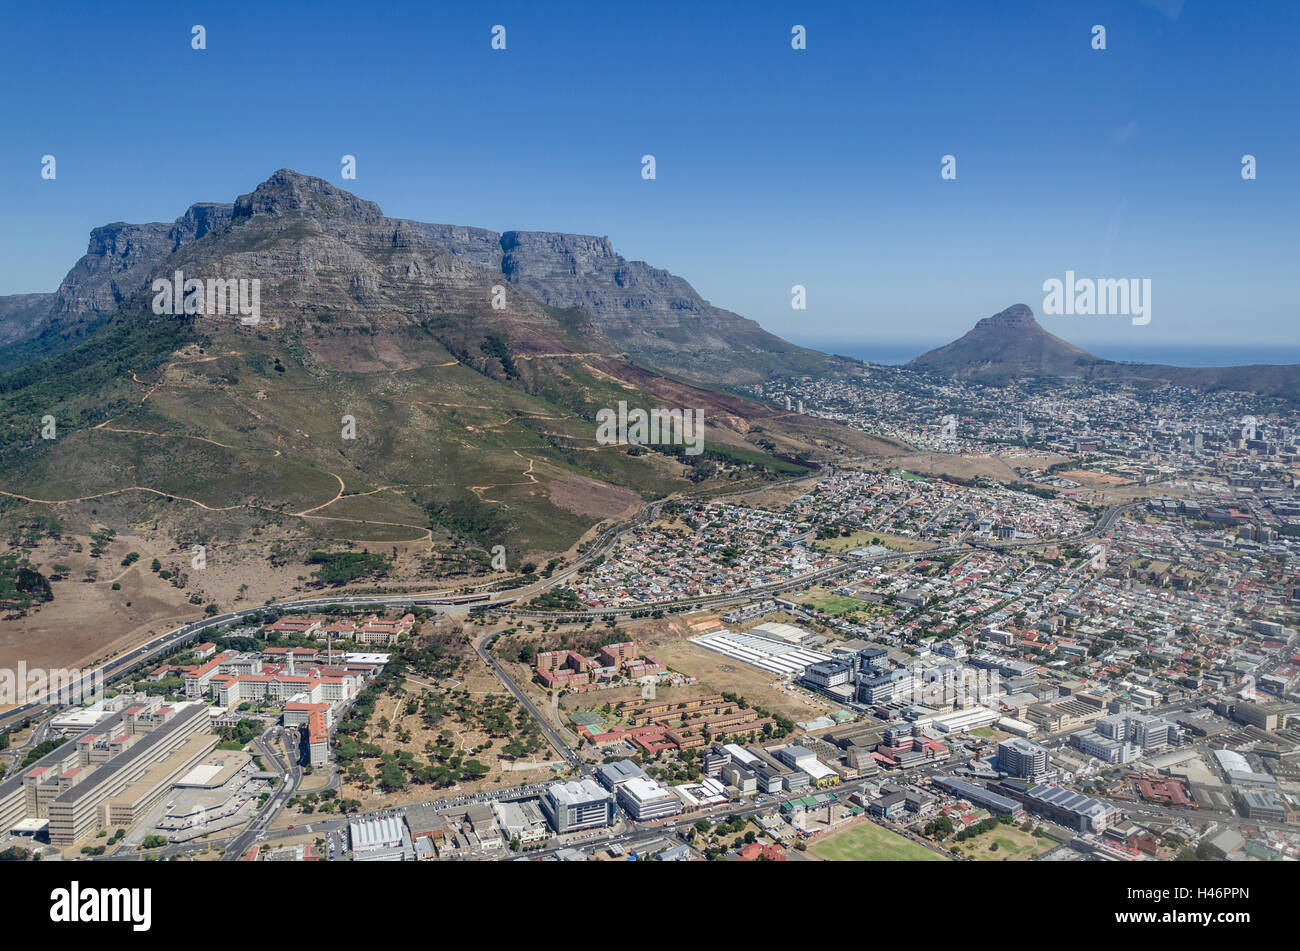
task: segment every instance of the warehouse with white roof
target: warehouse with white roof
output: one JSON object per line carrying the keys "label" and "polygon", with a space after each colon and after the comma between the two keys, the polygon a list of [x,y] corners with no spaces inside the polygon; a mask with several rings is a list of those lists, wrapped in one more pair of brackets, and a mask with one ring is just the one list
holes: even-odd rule
{"label": "warehouse with white roof", "polygon": [[412,845],[404,819],[397,817],[384,817],[373,819],[354,821],[349,824],[349,832],[354,861],[401,861],[407,858]]}

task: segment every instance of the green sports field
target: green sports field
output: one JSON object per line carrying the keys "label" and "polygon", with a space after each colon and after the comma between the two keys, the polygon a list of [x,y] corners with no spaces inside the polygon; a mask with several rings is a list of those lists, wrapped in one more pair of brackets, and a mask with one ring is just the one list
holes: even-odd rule
{"label": "green sports field", "polygon": [[810,847],[809,852],[818,858],[830,861],[948,861],[945,857],[934,852],[874,823],[863,821],[849,828],[829,834]]}

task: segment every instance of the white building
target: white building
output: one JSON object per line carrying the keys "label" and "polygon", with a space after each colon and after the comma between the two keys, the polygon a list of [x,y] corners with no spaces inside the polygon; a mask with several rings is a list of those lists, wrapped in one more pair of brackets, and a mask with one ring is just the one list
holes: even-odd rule
{"label": "white building", "polygon": [[682,801],[668,789],[649,778],[635,777],[621,784],[618,789],[618,803],[635,821],[645,821],[659,819],[678,814],[682,811]]}
{"label": "white building", "polygon": [[354,861],[403,861],[411,844],[404,819],[397,817],[387,817],[375,819],[355,821],[349,824],[349,832]]}

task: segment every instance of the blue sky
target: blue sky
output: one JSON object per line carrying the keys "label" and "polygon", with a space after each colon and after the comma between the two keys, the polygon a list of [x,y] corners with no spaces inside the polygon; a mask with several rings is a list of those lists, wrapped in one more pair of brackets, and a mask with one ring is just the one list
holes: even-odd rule
{"label": "blue sky", "polygon": [[[794,339],[944,341],[1011,303],[1028,302],[1048,329],[1092,349],[1223,343],[1295,343],[1300,242],[1300,15],[1295,4],[1164,0],[878,3],[608,3],[369,4],[322,1],[308,4],[12,5],[0,44],[6,88],[0,102],[0,294],[50,290],[83,252],[90,228],[112,221],[172,220],[194,201],[231,201],[283,166],[318,175],[377,202],[389,216],[507,228],[607,234],[622,254],[680,273],[707,298]],[[1152,321],[1042,316],[1043,281],[1069,269],[1081,276],[1151,278]],[[791,311],[790,286],[808,288],[808,310]],[[191,25],[207,27],[207,51],[190,50]],[[357,181],[339,178],[344,153],[357,156]],[[490,50],[490,29],[507,26],[507,51]],[[1244,153],[1257,156],[1258,180],[1241,180]],[[41,180],[40,158],[56,155],[58,179]],[[655,154],[658,178],[641,180],[640,157]],[[1092,25],[1107,26],[1107,50],[1090,48]],[[790,49],[790,29],[807,27],[808,50]],[[944,153],[957,159],[956,181],[939,178]]]}

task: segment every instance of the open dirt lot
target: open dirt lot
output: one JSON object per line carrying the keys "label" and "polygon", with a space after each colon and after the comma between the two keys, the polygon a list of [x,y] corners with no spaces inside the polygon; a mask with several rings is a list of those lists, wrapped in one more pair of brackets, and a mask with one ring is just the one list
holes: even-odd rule
{"label": "open dirt lot", "polygon": [[1047,469],[1054,465],[1064,462],[1069,461],[1071,457],[1053,453],[1037,453],[1022,451],[1004,451],[996,455],[1012,467],[1026,469]]}
{"label": "open dirt lot", "polygon": [[963,455],[939,453],[915,453],[899,456],[894,456],[869,466],[876,469],[902,469],[922,475],[948,475],[967,479],[981,476],[1004,482],[1018,481],[1020,477],[1008,463],[999,457],[983,454]]}
{"label": "open dirt lot", "polygon": [[1073,480],[1088,488],[1112,488],[1128,484],[1132,481],[1118,475],[1081,469],[1076,469],[1058,473],[1063,478]]}
{"label": "open dirt lot", "polygon": [[644,644],[644,650],[657,656],[672,669],[699,678],[697,686],[716,692],[728,692],[742,696],[761,707],[798,721],[808,720],[840,708],[800,691],[786,687],[771,673],[690,643],[687,628],[681,621],[660,622],[657,627],[639,633],[639,641]]}
{"label": "open dirt lot", "polygon": [[[264,551],[208,544],[204,568],[194,568],[192,550],[178,548],[174,540],[160,533],[143,532],[115,537],[98,558],[92,557],[90,537],[66,535],[58,539],[44,539],[34,548],[21,550],[43,575],[63,578],[50,582],[54,597],[23,617],[0,620],[0,667],[14,667],[21,659],[30,667],[87,667],[182,623],[202,617],[204,604],[216,603],[222,611],[260,605],[271,599],[281,600],[315,590],[299,578],[308,578],[311,569],[294,559],[278,567],[269,562]],[[420,545],[400,542],[357,546],[390,555],[397,549],[395,578],[409,569],[412,581],[418,576]],[[182,588],[150,569],[155,557],[172,576],[185,576]],[[141,557],[128,567],[120,564],[132,551]],[[86,571],[97,572],[89,582]]]}

